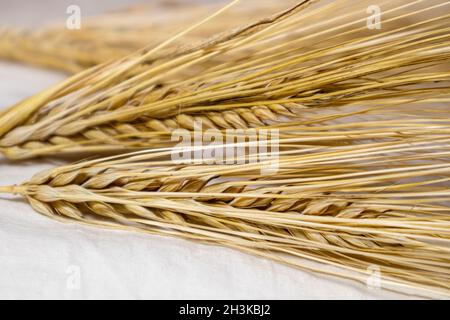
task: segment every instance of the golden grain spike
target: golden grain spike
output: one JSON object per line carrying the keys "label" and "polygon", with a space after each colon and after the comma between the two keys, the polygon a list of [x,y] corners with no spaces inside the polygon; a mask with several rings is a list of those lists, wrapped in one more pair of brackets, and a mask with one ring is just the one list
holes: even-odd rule
{"label": "golden grain spike", "polygon": [[[385,136],[387,141],[371,141],[363,138],[366,133],[374,133],[373,129],[365,129],[360,132],[362,136],[354,135],[354,143],[345,146],[329,144],[324,148],[319,147],[306,149],[292,144],[292,138],[281,138],[278,170],[263,174],[261,169],[267,166],[267,161],[229,164],[175,164],[170,160],[160,160],[172,154],[172,150],[144,151],[101,159],[85,161],[52,169],[38,174],[19,186],[1,187],[0,192],[19,194],[26,197],[35,210],[54,219],[111,228],[137,231],[152,234],[174,236],[226,246],[262,256],[306,270],[313,271],[308,262],[299,258],[340,267],[346,271],[342,273],[332,272],[319,266],[316,271],[361,281],[370,266],[380,268],[383,288],[426,296],[449,296],[450,261],[447,248],[450,241],[449,199],[448,184],[450,180],[450,149],[449,138],[437,132],[450,130],[450,123],[441,123],[434,133],[418,138],[393,135],[386,122],[380,120],[377,124],[377,136]],[[399,124],[406,131],[426,127],[432,129],[431,119],[423,119],[420,125],[415,122]],[[352,123],[341,134],[348,136],[364,123]],[[321,138],[324,145],[333,140],[325,129]]]}
{"label": "golden grain spike", "polygon": [[[71,73],[76,73],[99,64],[125,56],[145,47],[155,46],[165,40],[168,35],[173,34],[205,16],[209,13],[221,8],[216,4],[176,2],[169,5],[163,1],[154,0],[149,3],[127,7],[120,10],[106,13],[93,17],[84,17],[81,29],[73,30],[67,29],[64,21],[56,22],[34,30],[25,30],[4,26],[0,30],[0,58],[20,62]],[[218,33],[237,26],[243,19],[247,20],[249,16],[264,16],[283,9],[295,0],[285,0],[282,5],[279,1],[272,1],[264,5],[255,0],[246,0],[237,8],[229,10],[226,16],[218,16],[212,24],[194,31],[187,36],[179,39],[172,45],[177,46],[192,45]]]}
{"label": "golden grain spike", "polygon": [[[389,1],[384,10],[383,29],[374,31],[367,28],[366,3],[362,1],[348,9],[347,1],[343,0],[324,5],[317,1],[303,0],[293,6],[255,22],[216,35],[196,45],[173,48],[172,44],[183,37],[184,32],[155,47],[150,46],[126,57],[85,71],[19,104],[0,115],[0,150],[8,157],[18,159],[71,152],[97,152],[170,146],[174,144],[169,133],[178,128],[192,129],[194,122],[201,120],[204,126],[221,130],[232,128],[259,128],[308,119],[320,110],[339,112],[341,107],[348,107],[361,112],[379,102],[379,114],[385,105],[410,104],[432,98],[445,100],[449,98],[449,25],[448,15],[441,14],[450,4],[444,1],[434,1],[430,6],[418,1]],[[326,124],[325,119],[315,125]],[[333,19],[324,19],[332,13]],[[207,19],[210,25],[215,19]]]}

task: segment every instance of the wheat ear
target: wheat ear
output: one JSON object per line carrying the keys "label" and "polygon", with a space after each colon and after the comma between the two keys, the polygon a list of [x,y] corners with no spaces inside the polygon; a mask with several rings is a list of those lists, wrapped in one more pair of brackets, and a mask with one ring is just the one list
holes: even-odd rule
{"label": "wheat ear", "polygon": [[[66,72],[72,74],[108,61],[121,58],[146,46],[157,45],[164,40],[168,34],[173,34],[198,20],[203,16],[218,9],[217,5],[203,3],[199,4],[182,2],[172,3],[168,7],[165,0],[160,0],[124,8],[118,11],[108,12],[91,18],[87,17],[83,18],[82,28],[78,30],[68,30],[63,21],[44,26],[35,30],[23,30],[5,26],[0,29],[0,58]],[[283,3],[272,1],[264,5],[254,0],[247,0],[237,8],[228,12],[226,16],[220,16],[212,23],[191,33],[175,42],[172,46],[181,46],[196,43],[222,31],[236,27],[239,21],[248,17],[263,16],[283,9],[294,0],[288,0]]]}
{"label": "wheat ear", "polygon": [[[286,10],[262,20],[214,37],[199,45],[174,49],[167,45],[181,38],[181,34],[152,49],[148,48],[120,60],[87,70],[50,89],[15,106],[0,117],[0,145],[9,158],[22,158],[74,150],[100,151],[105,149],[103,135],[112,135],[111,141],[121,141],[119,147],[132,149],[136,147],[133,138],[126,140],[117,128],[140,132],[145,135],[183,125],[198,117],[215,126],[223,127],[232,126],[261,127],[268,124],[260,119],[261,110],[278,121],[292,121],[318,108],[333,108],[350,103],[372,103],[381,98],[417,98],[437,92],[441,98],[448,98],[449,73],[444,66],[449,59],[448,44],[448,17],[439,13],[449,3],[440,1],[432,6],[417,8],[419,2],[394,1],[386,14],[385,29],[375,34],[368,32],[360,11],[344,12],[345,0],[322,7],[313,7],[314,2],[305,0]],[[422,16],[427,16],[412,24],[402,24],[403,19]],[[158,147],[157,140],[142,141],[141,146]],[[332,19],[323,19],[331,12],[339,12],[344,11]],[[185,70],[195,70],[196,76],[184,73]],[[220,126],[220,119],[226,119]]]}
{"label": "wheat ear", "polygon": [[[383,286],[388,289],[428,296],[449,295],[450,264],[448,244],[450,240],[449,197],[448,187],[450,168],[447,161],[450,154],[448,134],[439,134],[437,129],[435,135],[421,139],[386,135],[386,141],[368,141],[364,138],[358,143],[343,145],[331,143],[325,146],[292,144],[293,139],[280,138],[280,151],[276,170],[261,174],[261,170],[269,165],[273,159],[239,164],[176,164],[166,159],[174,150],[163,150],[144,151],[101,159],[86,161],[49,170],[38,174],[22,185],[0,188],[1,192],[20,194],[26,197],[35,210],[52,218],[99,226],[173,236],[228,246],[307,270],[314,269],[307,261],[319,263],[318,271],[330,274],[324,264],[340,267],[348,271],[334,273],[345,278],[362,281],[368,267],[377,266],[381,272]],[[440,129],[448,130],[448,123]]]}

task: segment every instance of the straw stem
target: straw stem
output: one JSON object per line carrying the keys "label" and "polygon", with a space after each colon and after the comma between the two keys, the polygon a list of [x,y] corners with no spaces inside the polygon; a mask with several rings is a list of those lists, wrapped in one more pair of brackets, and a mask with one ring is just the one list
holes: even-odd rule
{"label": "straw stem", "polygon": [[18,186],[0,186],[0,193],[9,194],[20,194],[24,192],[24,187]]}

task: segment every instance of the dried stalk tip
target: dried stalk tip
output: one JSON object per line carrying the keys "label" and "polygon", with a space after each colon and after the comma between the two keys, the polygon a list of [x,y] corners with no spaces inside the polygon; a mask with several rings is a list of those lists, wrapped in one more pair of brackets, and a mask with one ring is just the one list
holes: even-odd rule
{"label": "dried stalk tip", "polygon": [[0,186],[0,193],[14,193],[13,191],[13,187],[11,186]]}
{"label": "dried stalk tip", "polygon": [[19,186],[0,186],[0,193],[11,194],[21,194],[25,192],[26,188]]}

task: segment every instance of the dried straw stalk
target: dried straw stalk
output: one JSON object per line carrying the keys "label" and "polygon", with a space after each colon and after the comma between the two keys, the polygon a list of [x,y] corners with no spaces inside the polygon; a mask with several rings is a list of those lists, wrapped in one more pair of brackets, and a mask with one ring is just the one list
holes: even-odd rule
{"label": "dried straw stalk", "polygon": [[[227,164],[198,164],[175,165],[167,158],[174,150],[143,151],[96,160],[85,161],[41,172],[20,186],[0,187],[0,192],[15,193],[26,197],[35,210],[54,219],[104,227],[178,237],[231,247],[300,268],[364,282],[368,268],[375,266],[380,267],[382,288],[429,297],[450,296],[450,257],[449,253],[450,231],[449,207],[450,155],[450,121],[431,118],[420,120],[416,118],[402,122],[382,121],[342,124],[316,132],[311,130],[306,134],[293,132],[290,138],[280,138],[279,170],[261,175],[261,169],[270,164],[269,160],[257,163]],[[413,131],[429,132],[420,138]],[[394,136],[393,131],[402,131],[404,136]],[[326,266],[341,267],[338,272]],[[349,143],[339,143],[344,136]],[[320,263],[313,266],[308,261]],[[196,152],[200,148],[187,149]]]}
{"label": "dried straw stalk", "polygon": [[[166,39],[168,35],[175,34],[187,26],[192,24],[211,12],[219,9],[220,4],[193,3],[159,0],[92,17],[83,17],[81,30],[71,30],[67,29],[65,20],[35,30],[14,28],[5,26],[0,29],[0,58],[63,71],[70,73],[76,73],[99,64],[115,59],[121,58],[146,46],[157,45]],[[197,29],[172,44],[176,46],[199,42],[211,36],[228,29],[238,26],[239,21],[246,20],[250,17],[261,17],[283,9],[295,0],[285,0],[282,5],[279,1],[270,1],[264,5],[259,1],[253,0],[247,0],[236,10],[229,10],[226,16],[218,16],[214,22],[206,27]]]}
{"label": "dried straw stalk", "polygon": [[192,129],[193,120],[201,120],[206,128],[258,128],[293,121],[298,123],[316,110],[349,105],[358,106],[362,111],[375,102],[387,106],[397,105],[399,100],[408,101],[437,99],[445,102],[449,97],[449,18],[441,13],[450,3],[442,1],[427,2],[426,6],[422,1],[390,1],[385,3],[383,29],[379,31],[366,30],[366,4],[363,0],[356,5],[344,0],[317,7],[312,5],[318,1],[303,0],[289,9],[262,20],[217,36],[201,44],[173,49],[171,45],[202,24],[212,24],[217,14],[210,17],[154,48],[142,50],[125,58],[81,72],[64,82],[18,104],[0,116],[0,149],[8,158],[21,159],[44,155],[86,151],[93,152],[167,146],[171,144],[170,133],[177,128]]}

